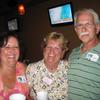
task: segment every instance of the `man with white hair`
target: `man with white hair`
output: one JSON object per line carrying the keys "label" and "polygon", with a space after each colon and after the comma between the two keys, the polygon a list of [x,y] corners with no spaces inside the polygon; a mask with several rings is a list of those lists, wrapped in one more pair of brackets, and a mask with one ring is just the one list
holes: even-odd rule
{"label": "man with white hair", "polygon": [[92,9],[82,9],[75,13],[74,20],[75,30],[77,35],[79,39],[82,43],[79,47],[74,49],[70,55],[69,58],[69,65],[70,67],[68,73],[68,84],[69,88],[68,95],[68,100],[100,100],[100,39],[99,41],[98,36],[100,29],[100,23],[99,18],[96,12]]}

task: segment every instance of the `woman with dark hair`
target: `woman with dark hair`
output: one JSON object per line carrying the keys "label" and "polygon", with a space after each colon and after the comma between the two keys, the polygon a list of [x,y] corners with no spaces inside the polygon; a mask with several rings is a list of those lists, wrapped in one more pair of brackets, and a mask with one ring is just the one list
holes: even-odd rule
{"label": "woman with dark hair", "polygon": [[16,34],[4,34],[6,35],[2,35],[0,38],[0,100],[9,100],[9,96],[12,94],[16,93],[20,93],[26,96],[27,98],[29,90],[29,89],[25,75],[25,65],[22,63],[18,61],[20,54],[20,47],[18,37]]}

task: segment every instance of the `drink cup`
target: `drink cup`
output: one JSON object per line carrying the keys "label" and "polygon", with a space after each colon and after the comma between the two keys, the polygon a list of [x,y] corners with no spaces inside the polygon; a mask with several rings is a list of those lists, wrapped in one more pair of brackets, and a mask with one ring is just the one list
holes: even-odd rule
{"label": "drink cup", "polygon": [[24,94],[17,93],[15,94],[13,94],[9,96],[9,100],[26,100],[26,96],[22,95]]}
{"label": "drink cup", "polygon": [[47,91],[39,91],[41,92],[37,92],[37,100],[48,100],[48,95]]}

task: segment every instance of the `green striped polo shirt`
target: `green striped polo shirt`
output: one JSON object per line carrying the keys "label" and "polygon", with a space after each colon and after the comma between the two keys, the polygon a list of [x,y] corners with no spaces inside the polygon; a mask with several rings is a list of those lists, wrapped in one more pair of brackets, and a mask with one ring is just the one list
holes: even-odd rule
{"label": "green striped polo shirt", "polygon": [[70,55],[69,58],[69,64],[70,68],[69,66],[68,77],[68,86],[69,84],[68,93],[68,100],[100,100],[100,42],[98,45],[91,49],[91,50],[84,53],[82,53],[80,52],[80,48],[81,46],[77,48],[76,47]]}

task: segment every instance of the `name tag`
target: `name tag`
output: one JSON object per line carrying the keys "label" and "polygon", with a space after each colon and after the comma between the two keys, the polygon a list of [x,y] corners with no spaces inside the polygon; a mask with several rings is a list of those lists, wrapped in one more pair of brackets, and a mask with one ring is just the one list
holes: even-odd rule
{"label": "name tag", "polygon": [[96,54],[89,52],[86,56],[87,59],[91,61],[97,62],[99,58],[98,54]]}
{"label": "name tag", "polygon": [[43,83],[44,82],[49,85],[53,83],[53,80],[47,77],[44,77],[43,79]]}
{"label": "name tag", "polygon": [[21,83],[26,83],[26,79],[25,76],[17,76],[17,81]]}

